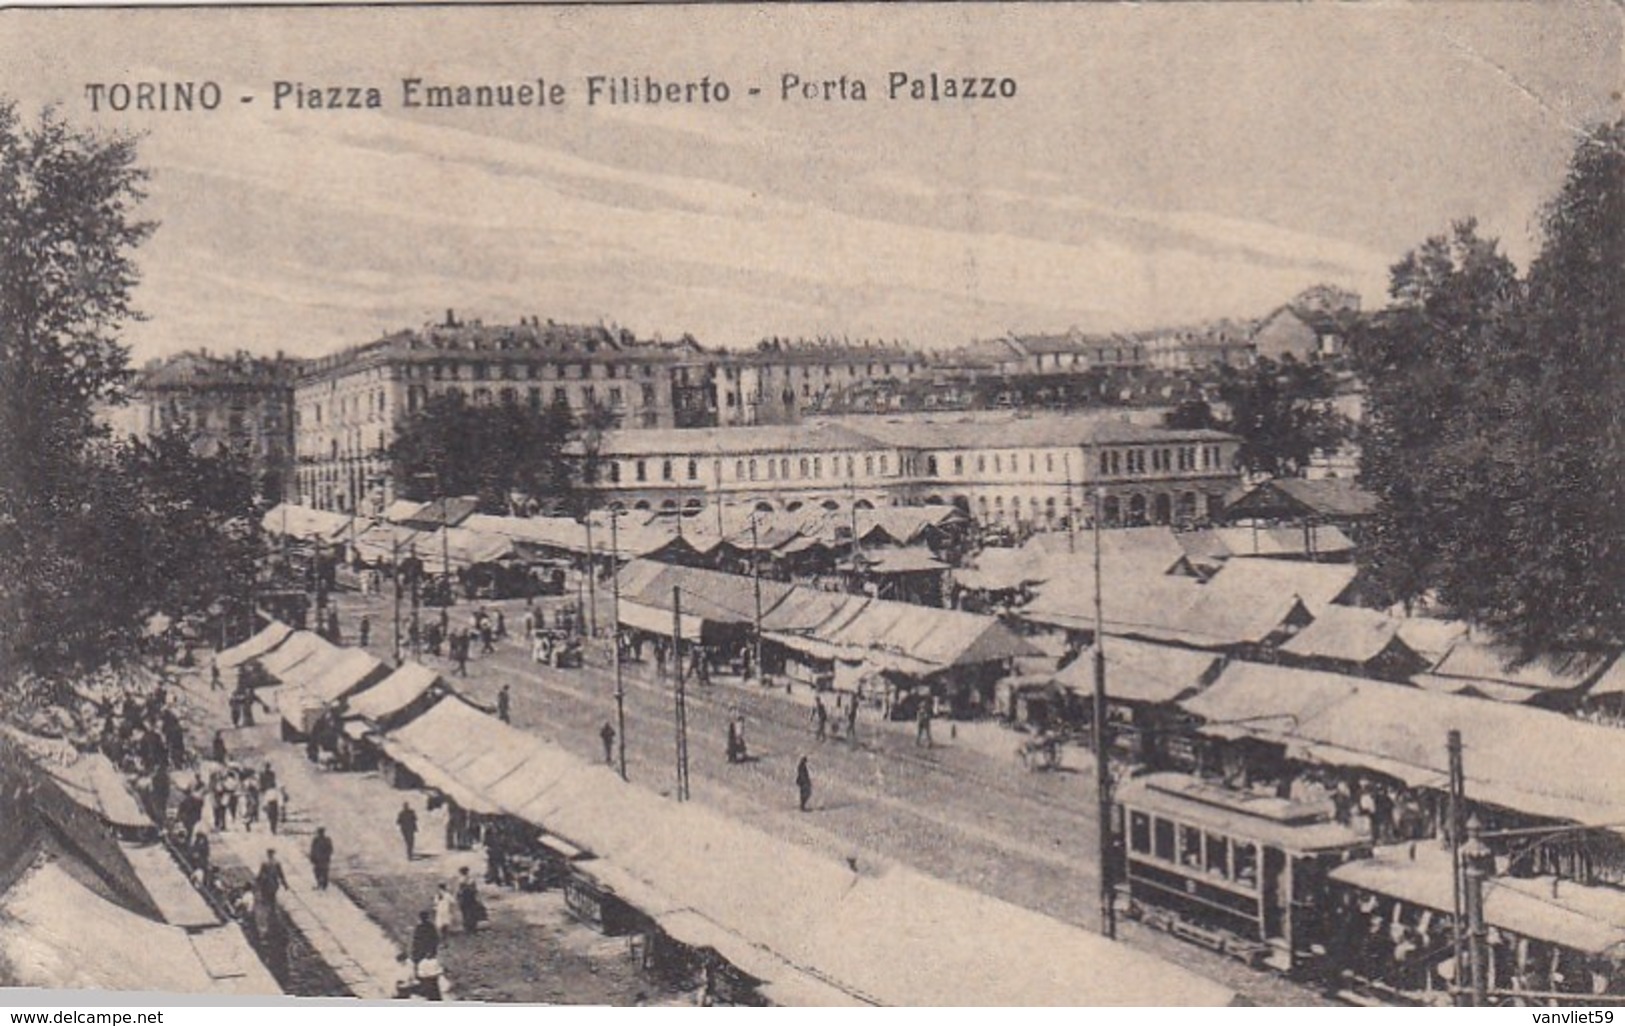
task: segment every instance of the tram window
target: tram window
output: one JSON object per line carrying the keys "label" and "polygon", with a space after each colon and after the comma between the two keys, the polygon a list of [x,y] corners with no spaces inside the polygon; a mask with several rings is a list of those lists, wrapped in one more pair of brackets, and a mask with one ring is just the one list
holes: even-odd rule
{"label": "tram window", "polygon": [[1234,849],[1234,879],[1241,883],[1252,884],[1257,883],[1257,854],[1256,847],[1250,843],[1236,842]]}
{"label": "tram window", "polygon": [[1206,838],[1206,867],[1209,872],[1227,878],[1229,871],[1229,866],[1227,838],[1221,835],[1208,834]]}
{"label": "tram window", "polygon": [[1173,862],[1175,858],[1174,847],[1174,824],[1166,819],[1158,818],[1154,822],[1153,840],[1154,844],[1154,854],[1157,859],[1169,862]]}
{"label": "tram window", "polygon": [[1150,819],[1147,814],[1139,812],[1130,812],[1130,840],[1131,850],[1137,853],[1148,854],[1151,850],[1151,838]]}
{"label": "tram window", "polygon": [[1198,869],[1202,867],[1202,833],[1199,829],[1189,826],[1180,826],[1180,854],[1179,861],[1184,866]]}

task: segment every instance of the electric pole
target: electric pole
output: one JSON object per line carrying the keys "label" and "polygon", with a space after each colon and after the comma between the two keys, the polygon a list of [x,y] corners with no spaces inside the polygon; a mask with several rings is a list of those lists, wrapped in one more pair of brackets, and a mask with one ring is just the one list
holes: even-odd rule
{"label": "electric pole", "polygon": [[1459,1006],[1464,1003],[1465,992],[1462,985],[1467,976],[1466,937],[1463,920],[1464,904],[1464,883],[1461,853],[1462,811],[1464,792],[1464,776],[1461,735],[1459,730],[1449,730],[1447,737],[1448,764],[1449,778],[1447,836],[1451,851],[1453,894],[1453,936],[1455,979],[1455,1004]]}
{"label": "electric pole", "polygon": [[624,699],[624,688],[620,638],[620,602],[618,578],[618,511],[610,509],[612,589],[612,599],[614,623],[613,628],[613,643],[618,755],[619,772],[623,779],[627,780]]}
{"label": "electric pole", "polygon": [[1104,647],[1103,587],[1102,583],[1100,521],[1101,490],[1096,488],[1095,495],[1094,538],[1094,600],[1095,604],[1093,738],[1096,758],[1098,811],[1100,900],[1102,932],[1108,939],[1115,939],[1115,907],[1113,877],[1113,811],[1112,782],[1108,753],[1106,666]]}
{"label": "electric pole", "polygon": [[686,718],[685,669],[681,647],[682,636],[680,587],[674,586],[672,591],[673,599],[673,659],[676,665],[675,710],[677,777],[676,795],[679,801],[687,801],[689,797],[688,760]]}
{"label": "electric pole", "polygon": [[596,637],[598,633],[596,615],[595,559],[590,511],[585,520],[587,552],[587,608],[589,636]]}
{"label": "electric pole", "polygon": [[754,599],[754,640],[753,665],[758,682],[766,682],[762,664],[763,649],[762,628],[762,594],[760,570],[760,556],[757,517],[757,511],[753,510],[750,519],[752,546],[752,568]]}

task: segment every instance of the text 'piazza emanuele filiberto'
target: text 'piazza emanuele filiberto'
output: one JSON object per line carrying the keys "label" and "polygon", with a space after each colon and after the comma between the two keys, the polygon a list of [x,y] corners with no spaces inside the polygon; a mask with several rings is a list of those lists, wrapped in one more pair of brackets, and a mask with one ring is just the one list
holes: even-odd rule
{"label": "text 'piazza emanuele filiberto'", "polygon": [[[544,77],[479,84],[437,82],[414,76],[401,78],[392,98],[403,109],[524,108],[561,108],[574,101],[591,106],[724,105],[739,97],[774,97],[784,103],[868,101],[872,95],[893,101],[1008,101],[1018,96],[1018,83],[1010,76],[951,75],[935,72],[890,71],[880,80],[881,88],[873,93],[864,77],[846,74],[828,77],[782,72],[775,91],[748,84],[739,90],[720,77],[664,78],[651,75],[587,75],[574,84]],[[218,111],[229,95],[216,81],[86,82],[85,95],[92,112],[194,113]],[[390,90],[375,84],[320,84],[275,79],[271,84],[271,104],[274,111],[320,112],[383,109]],[[243,104],[254,104],[257,94],[249,90],[233,97]]]}

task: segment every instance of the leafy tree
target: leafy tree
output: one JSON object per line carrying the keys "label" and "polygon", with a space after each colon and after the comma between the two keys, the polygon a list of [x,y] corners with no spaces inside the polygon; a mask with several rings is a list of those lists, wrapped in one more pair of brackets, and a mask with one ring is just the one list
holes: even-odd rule
{"label": "leafy tree", "polygon": [[1394,601],[1411,601],[1431,591],[1468,609],[1483,603],[1475,593],[1490,578],[1486,568],[1498,560],[1505,536],[1507,508],[1495,497],[1516,486],[1517,462],[1509,462],[1504,363],[1513,356],[1521,290],[1513,264],[1499,251],[1497,241],[1480,237],[1473,220],[1456,223],[1450,235],[1430,238],[1391,269],[1390,305],[1352,338],[1358,366],[1369,387],[1362,431],[1362,482],[1384,500],[1365,542],[1364,563],[1378,588]]}
{"label": "leafy tree", "polygon": [[1220,367],[1217,394],[1229,415],[1217,418],[1205,402],[1184,403],[1166,418],[1170,426],[1213,427],[1234,433],[1243,440],[1237,457],[1244,469],[1273,476],[1292,476],[1301,471],[1318,451],[1334,449],[1350,437],[1349,421],[1334,409],[1335,381],[1325,365],[1300,363],[1289,355],[1279,362],[1263,357],[1251,368]]}
{"label": "leafy tree", "polygon": [[1543,248],[1525,280],[1471,222],[1457,225],[1451,237],[1431,239],[1393,268],[1390,306],[1356,338],[1356,354],[1370,389],[1363,443],[1363,479],[1385,502],[1361,555],[1394,600],[1409,600],[1430,592],[1461,615],[1493,628],[1531,654],[1574,643],[1625,641],[1625,424],[1618,411],[1625,408],[1625,122],[1592,131],[1578,146],[1563,188],[1545,211]]}
{"label": "leafy tree", "polygon": [[477,495],[482,512],[511,513],[529,501],[570,500],[574,489],[562,449],[570,439],[573,422],[568,406],[557,403],[539,410],[515,404],[483,406],[469,404],[458,392],[433,396],[423,409],[405,419],[390,450],[394,477],[405,497],[421,502],[442,496]]}
{"label": "leafy tree", "polygon": [[1217,418],[1211,406],[1205,399],[1199,397],[1183,399],[1164,416],[1165,427],[1178,430],[1191,430],[1214,429],[1219,426]]}
{"label": "leafy tree", "polygon": [[133,440],[119,449],[114,470],[122,484],[136,533],[131,547],[141,554],[137,592],[151,613],[179,614],[217,611],[239,615],[253,591],[258,551],[253,480],[242,457],[227,452],[206,456],[198,454],[185,434],[170,432],[150,440]]}
{"label": "leafy tree", "polygon": [[103,528],[117,529],[116,482],[103,474],[92,404],[117,397],[126,369],[126,351],[116,340],[121,326],[139,317],[130,300],[138,274],[130,254],[156,227],[135,215],[146,180],[131,137],[104,136],[73,129],[50,110],[26,126],[12,103],[0,100],[0,688],[26,677],[53,681],[100,663],[128,642],[134,596],[120,592],[131,554],[115,551]]}

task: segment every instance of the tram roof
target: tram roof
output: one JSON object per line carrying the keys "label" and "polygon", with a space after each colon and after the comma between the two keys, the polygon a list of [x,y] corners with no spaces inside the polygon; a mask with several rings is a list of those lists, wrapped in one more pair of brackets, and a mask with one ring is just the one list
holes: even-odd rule
{"label": "tram roof", "polygon": [[1242,840],[1250,840],[1298,854],[1307,854],[1358,847],[1365,841],[1362,835],[1348,826],[1327,820],[1331,805],[1322,806],[1231,790],[1179,773],[1156,773],[1128,780],[1117,789],[1118,801],[1126,808],[1160,814],[1192,826],[1196,826]]}

